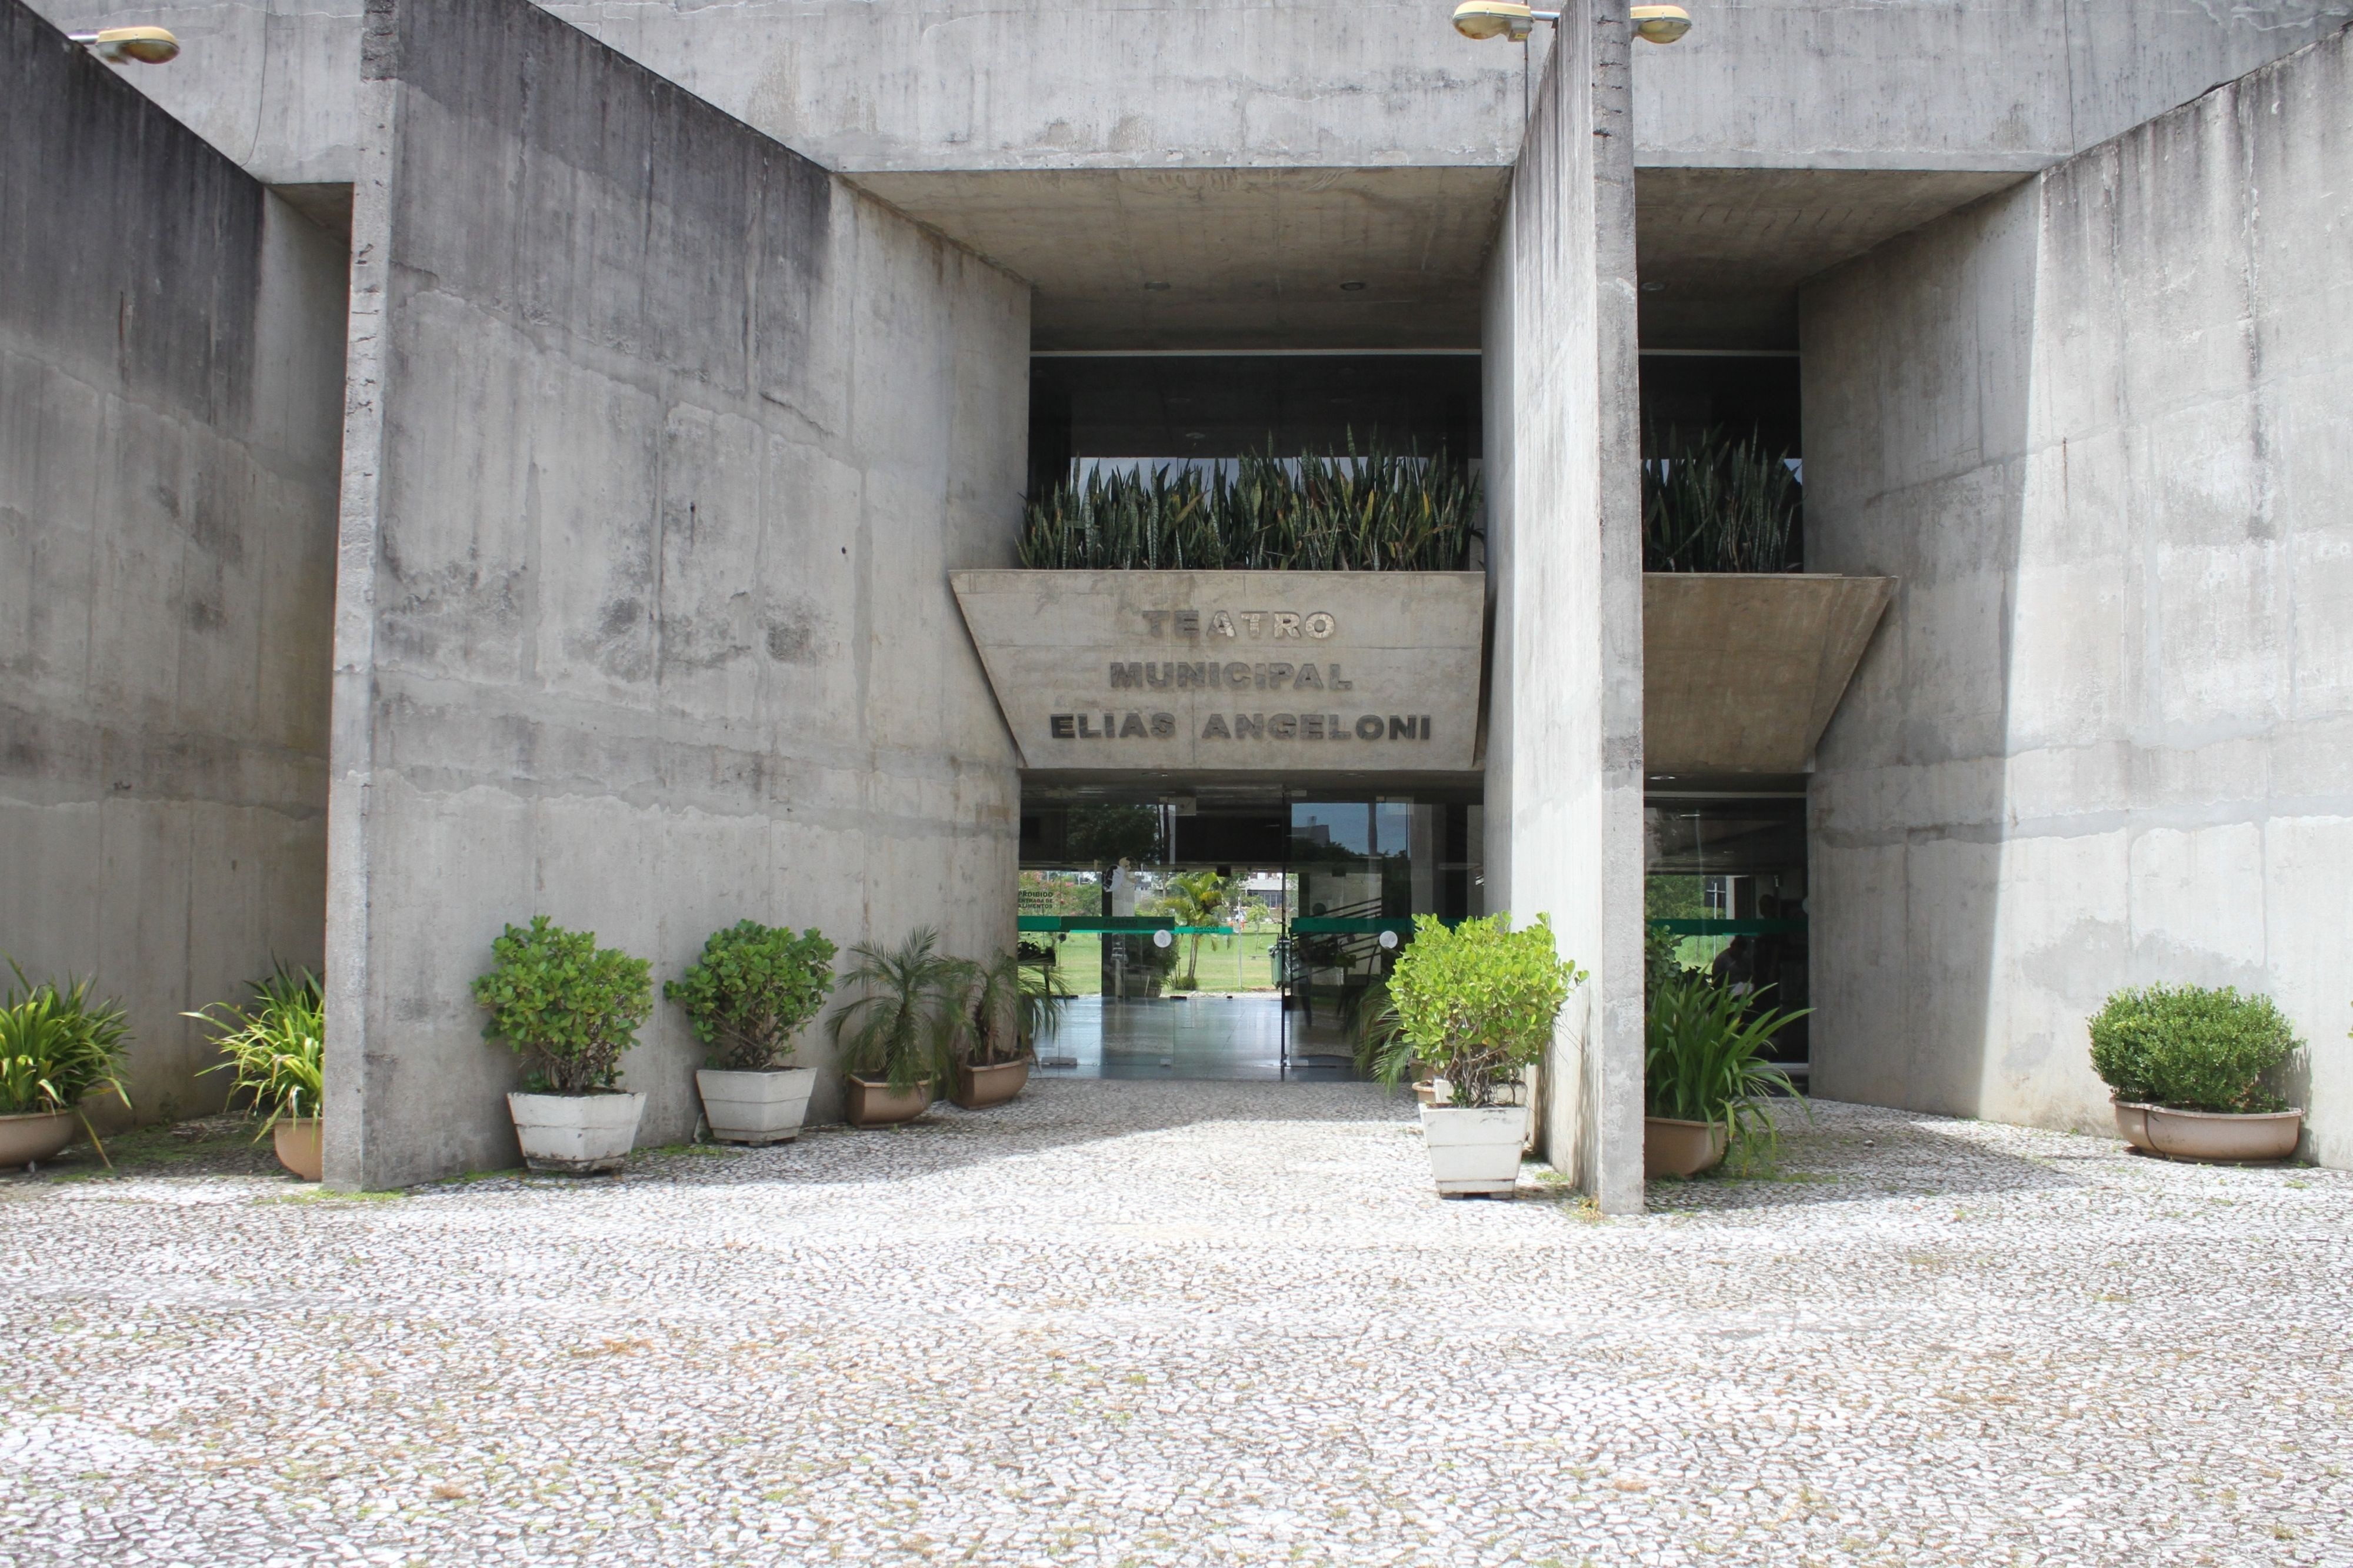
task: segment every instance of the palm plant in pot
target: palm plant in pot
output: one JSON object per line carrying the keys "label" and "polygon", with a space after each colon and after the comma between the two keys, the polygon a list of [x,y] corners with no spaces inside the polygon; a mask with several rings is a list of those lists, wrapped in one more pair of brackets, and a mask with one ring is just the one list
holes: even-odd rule
{"label": "palm plant in pot", "polygon": [[2286,1159],[2299,1143],[2304,1111],[2289,1106],[2266,1086],[2266,1079],[2302,1046],[2291,1025],[2267,995],[2242,995],[2233,988],[2158,985],[2116,992],[2088,1024],[2094,1068],[2111,1089],[2120,1132],[2134,1147],[2179,1159],[2227,1162]]}
{"label": "palm plant in pot", "polygon": [[1766,1101],[1775,1095],[1799,1099],[1792,1080],[1767,1056],[1778,1033],[1809,1010],[1779,1011],[1758,1009],[1756,994],[1739,993],[1699,972],[1682,972],[1654,982],[1649,998],[1644,1072],[1646,1176],[1692,1176],[1718,1165],[1736,1141],[1769,1149],[1776,1132]]}
{"label": "palm plant in pot", "polygon": [[1586,973],[1560,956],[1546,916],[1516,931],[1504,914],[1462,921],[1451,930],[1430,915],[1417,916],[1413,942],[1397,960],[1387,987],[1398,1034],[1383,1058],[1401,1065],[1419,1058],[1446,1087],[1446,1102],[1425,1104],[1420,1113],[1436,1185],[1441,1196],[1510,1193],[1516,1182],[1520,1154],[1527,1136],[1529,1107],[1503,1101],[1549,1047],[1562,1006]]}
{"label": "palm plant in pot", "polygon": [[30,1165],[57,1155],[70,1142],[78,1119],[103,1157],[104,1152],[80,1108],[89,1095],[109,1090],[130,1106],[121,1078],[130,1035],[123,1009],[113,1002],[96,999],[91,979],[35,984],[11,959],[16,982],[0,1000],[0,1166]]}
{"label": "palm plant in pot", "polygon": [[1022,963],[1017,952],[1000,952],[993,961],[965,964],[961,974],[957,1026],[949,1046],[954,1066],[950,1099],[965,1109],[982,1109],[1012,1100],[1024,1089],[1035,1059],[1036,1038],[1059,1017],[1071,993],[1051,968]]}
{"label": "palm plant in pot", "polygon": [[323,1079],[323,998],[321,979],[310,970],[280,964],[269,976],[251,983],[252,997],[243,1008],[217,1003],[185,1015],[214,1029],[213,1044],[227,1059],[205,1072],[233,1072],[229,1104],[242,1103],[262,1121],[255,1139],[271,1135],[280,1164],[307,1182],[322,1177],[322,1100]]}
{"label": "palm plant in pot", "polygon": [[697,962],[664,987],[667,996],[684,1005],[693,1033],[710,1049],[713,1065],[698,1070],[696,1083],[713,1139],[758,1145],[793,1140],[801,1129],[816,1077],[814,1068],[789,1066],[793,1034],[821,1010],[833,984],[834,944],[813,927],[797,934],[747,920],[710,935]]}
{"label": "palm plant in pot", "polygon": [[847,1119],[856,1127],[878,1127],[913,1121],[928,1110],[958,1026],[966,964],[939,950],[937,931],[921,927],[892,949],[859,943],[850,950],[856,963],[843,981],[864,993],[837,1010],[828,1021],[828,1032],[843,1053],[847,1080]]}
{"label": "palm plant in pot", "polygon": [[617,1088],[621,1056],[635,1044],[636,1030],[652,1011],[649,963],[615,949],[596,947],[594,933],[568,931],[539,914],[526,929],[509,924],[493,944],[494,966],[473,982],[474,1000],[491,1013],[484,1037],[503,1039],[533,1067],[524,1089],[507,1096],[524,1160],[534,1170],[583,1173],[619,1170],[632,1146],[646,1097]]}

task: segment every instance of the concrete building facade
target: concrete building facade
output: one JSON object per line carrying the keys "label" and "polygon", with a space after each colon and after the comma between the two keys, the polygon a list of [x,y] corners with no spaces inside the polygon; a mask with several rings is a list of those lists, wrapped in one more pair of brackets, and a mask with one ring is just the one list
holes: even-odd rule
{"label": "concrete building facade", "polygon": [[[1612,1211],[1640,1206],[1643,930],[1665,822],[1749,810],[1789,825],[1783,900],[1807,930],[1819,1093],[2076,1127],[2104,1115],[2082,1023],[2110,989],[2158,978],[2240,984],[2276,995],[2308,1040],[2309,1155],[2353,1162],[2344,954],[2350,649],[2337,632],[2353,514],[2331,415],[2353,374],[2346,0],[1845,4],[1807,0],[1700,5],[1683,43],[1637,43],[1620,0],[1580,0],[1523,47],[1458,38],[1441,5],[968,8],[930,0],[730,7],[415,0],[317,7],[173,0],[9,0],[5,329],[6,538],[34,585],[0,635],[27,680],[0,795],[1,948],[134,993],[151,1092],[202,1102],[176,1014],[280,957],[324,960],[330,993],[329,1180],[374,1186],[512,1161],[499,1091],[514,1080],[465,993],[501,924],[544,910],[676,972],[708,931],[745,913],[860,942],[935,923],[961,951],[1007,945],[1028,800],[1057,782],[1024,768],[948,587],[950,572],[1007,566],[1041,458],[1034,395],[1097,361],[1132,375],[1359,363],[1475,388],[1491,620],[1479,764],[1441,784],[1477,802],[1483,907],[1546,914],[1588,971],[1543,1081],[1543,1147]],[[1682,417],[1780,422],[1803,460],[1806,571],[1895,578],[1893,600],[1808,773],[1662,775],[1644,764],[1642,426]],[[684,1027],[660,1008],[628,1069],[657,1142],[694,1128]],[[140,20],[175,28],[181,60],[109,73],[54,29]],[[109,458],[118,405],[213,457],[131,486],[155,438]],[[169,284],[144,315],[107,311],[95,254]],[[153,498],[233,492],[237,552]],[[126,188],[107,220],[89,180]]]}

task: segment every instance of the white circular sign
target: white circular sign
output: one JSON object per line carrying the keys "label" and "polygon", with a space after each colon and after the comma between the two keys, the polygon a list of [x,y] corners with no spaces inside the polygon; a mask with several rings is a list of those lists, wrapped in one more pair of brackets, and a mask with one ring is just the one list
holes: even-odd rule
{"label": "white circular sign", "polygon": [[1173,946],[1173,935],[1168,930],[1155,930],[1153,934],[1153,943],[1156,948],[1166,949]]}
{"label": "white circular sign", "polygon": [[1399,937],[1394,930],[1383,930],[1378,934],[1377,941],[1380,947],[1385,950],[1394,950],[1398,946]]}

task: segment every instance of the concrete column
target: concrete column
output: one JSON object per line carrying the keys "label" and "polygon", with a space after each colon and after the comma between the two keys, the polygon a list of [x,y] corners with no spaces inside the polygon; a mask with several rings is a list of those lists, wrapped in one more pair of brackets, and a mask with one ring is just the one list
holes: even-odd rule
{"label": "concrete column", "polygon": [[1535,104],[1490,269],[1487,320],[1489,552],[1495,611],[1486,781],[1486,902],[1521,923],[1549,914],[1563,952],[1590,972],[1570,1003],[1544,1078],[1540,1131],[1544,1151],[1612,1213],[1641,1207],[1641,653],[1632,174],[1625,5],[1592,0],[1566,11]]}
{"label": "concrete column", "polygon": [[[1012,943],[1018,802],[1012,748],[948,589],[951,568],[1010,564],[1023,471],[1029,321],[1025,286],[522,0],[380,0],[370,7],[361,94],[369,149],[358,189],[332,732],[327,1176],[335,1186],[385,1186],[517,1160],[503,1099],[522,1068],[482,1033],[469,991],[502,925],[542,912],[679,974],[711,931],[742,918],[824,929],[841,948],[937,926],[949,951],[981,959]],[[696,1126],[695,1048],[675,1006],[659,1001],[623,1079],[649,1097],[640,1142],[680,1141]],[[811,1114],[834,1114],[839,1080],[826,1074]],[[800,1060],[832,1065],[815,1027]]]}

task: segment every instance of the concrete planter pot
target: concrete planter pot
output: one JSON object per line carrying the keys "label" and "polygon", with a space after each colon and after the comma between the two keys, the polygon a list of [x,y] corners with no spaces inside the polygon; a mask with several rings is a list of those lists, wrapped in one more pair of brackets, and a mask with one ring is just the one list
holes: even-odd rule
{"label": "concrete planter pot", "polygon": [[723,1142],[764,1145],[796,1140],[804,1121],[818,1073],[811,1068],[749,1070],[701,1069],[696,1072],[697,1087],[712,1138]]}
{"label": "concrete planter pot", "polygon": [[621,1170],[632,1147],[646,1098],[638,1093],[559,1095],[514,1092],[508,1095],[512,1116],[527,1165],[535,1171],[572,1173],[596,1173]]}
{"label": "concrete planter pot", "polygon": [[2292,1157],[2299,1142],[2304,1112],[2298,1110],[2269,1113],[2224,1113],[2179,1110],[2150,1104],[2115,1101],[2119,1133],[2134,1147],[2172,1158],[2202,1163],[2274,1162]]}
{"label": "concrete planter pot", "polygon": [[71,1142],[76,1118],[70,1110],[0,1116],[0,1167],[22,1167],[54,1158]]}
{"label": "concrete planter pot", "polygon": [[992,1107],[1014,1100],[1021,1091],[1029,1078],[1032,1061],[1026,1056],[1016,1060],[995,1065],[975,1066],[960,1063],[955,1068],[951,1100],[961,1108],[976,1110]]}
{"label": "concrete planter pot", "polygon": [[281,1118],[272,1126],[274,1150],[282,1165],[304,1181],[317,1182],[322,1180],[323,1167],[322,1121],[319,1118]]}
{"label": "concrete planter pot", "polygon": [[846,1120],[854,1127],[873,1128],[907,1123],[925,1114],[934,1098],[933,1080],[923,1079],[907,1090],[892,1090],[885,1080],[871,1080],[851,1074],[847,1081]]}
{"label": "concrete planter pot", "polygon": [[1419,1112],[1435,1184],[1441,1196],[1511,1194],[1517,1180],[1521,1153],[1527,1133],[1529,1111],[1524,1105],[1471,1109],[1425,1105]]}
{"label": "concrete planter pot", "polygon": [[1644,1126],[1644,1159],[1646,1178],[1689,1177],[1714,1168],[1725,1159],[1729,1145],[1729,1128],[1725,1124],[1646,1116]]}

